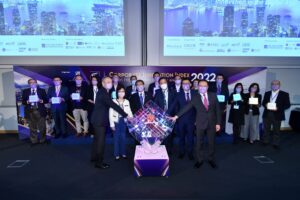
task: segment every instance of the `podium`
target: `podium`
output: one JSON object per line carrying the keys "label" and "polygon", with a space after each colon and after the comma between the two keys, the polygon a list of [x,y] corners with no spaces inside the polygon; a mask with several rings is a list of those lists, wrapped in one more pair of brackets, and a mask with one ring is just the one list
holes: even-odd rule
{"label": "podium", "polygon": [[169,157],[167,153],[166,148],[164,145],[160,145],[158,148],[156,153],[146,153],[142,147],[141,145],[137,145],[135,150],[134,163],[134,169],[135,175],[136,177],[149,176],[157,176],[168,177],[169,175]]}

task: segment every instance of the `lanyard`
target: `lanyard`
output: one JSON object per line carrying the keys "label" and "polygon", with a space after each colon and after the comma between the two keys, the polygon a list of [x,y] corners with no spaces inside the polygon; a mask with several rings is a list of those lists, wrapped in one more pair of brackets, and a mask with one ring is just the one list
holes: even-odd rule
{"label": "lanyard", "polygon": [[273,101],[276,97],[277,99],[277,97],[279,93],[276,94],[276,95],[272,97],[271,95],[271,101]]}

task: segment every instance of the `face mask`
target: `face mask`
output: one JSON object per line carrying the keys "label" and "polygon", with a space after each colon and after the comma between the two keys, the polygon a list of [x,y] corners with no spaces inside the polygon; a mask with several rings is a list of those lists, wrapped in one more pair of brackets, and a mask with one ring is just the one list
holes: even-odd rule
{"label": "face mask", "polygon": [[59,81],[54,81],[54,85],[56,86],[60,86],[61,82]]}
{"label": "face mask", "polygon": [[131,84],[134,86],[136,82],[136,80],[131,80]]}
{"label": "face mask", "polygon": [[112,87],[112,83],[108,83],[108,85],[107,83],[105,88],[108,90],[110,90]]}
{"label": "face mask", "polygon": [[114,83],[118,83],[119,79],[118,78],[114,78],[113,81]]}
{"label": "face mask", "polygon": [[168,86],[165,82],[164,84],[161,84],[160,86],[162,90],[166,90]]}
{"label": "face mask", "polygon": [[254,93],[258,90],[255,88],[251,88],[251,92]]}
{"label": "face mask", "polygon": [[92,85],[96,86],[98,83],[98,81],[92,81]]}
{"label": "face mask", "polygon": [[154,77],[154,81],[157,82],[159,81],[160,77]]}
{"label": "face mask", "polygon": [[137,88],[138,92],[140,92],[144,91],[144,86],[142,85],[138,85]]}
{"label": "face mask", "polygon": [[220,84],[221,84],[223,80],[217,79],[217,83]]}
{"label": "face mask", "polygon": [[175,80],[175,84],[177,85],[181,84],[181,80],[179,79],[177,80]]}
{"label": "face mask", "polygon": [[117,97],[124,98],[125,94],[125,92],[119,92],[118,95],[119,96]]}
{"label": "face mask", "polygon": [[243,90],[241,88],[236,88],[236,93],[239,93]]}
{"label": "face mask", "polygon": [[278,85],[272,85],[272,90],[275,91],[279,89],[281,87]]}
{"label": "face mask", "polygon": [[34,89],[38,86],[37,85],[36,83],[32,83],[34,84],[30,84],[30,86],[33,90]]}
{"label": "face mask", "polygon": [[193,85],[196,90],[198,87],[198,83],[194,83]]}
{"label": "face mask", "polygon": [[75,83],[76,81],[76,85],[81,85],[82,81],[83,80],[76,80]]}
{"label": "face mask", "polygon": [[183,84],[183,88],[185,91],[190,90],[190,85],[188,84]]}
{"label": "face mask", "polygon": [[207,92],[207,87],[200,87],[198,88],[200,93],[203,94]]}

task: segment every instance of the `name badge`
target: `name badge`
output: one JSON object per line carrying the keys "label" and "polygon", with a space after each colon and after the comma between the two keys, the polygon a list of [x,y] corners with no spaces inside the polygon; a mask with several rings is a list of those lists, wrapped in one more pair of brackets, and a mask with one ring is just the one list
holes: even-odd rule
{"label": "name badge", "polygon": [[112,99],[116,99],[116,91],[113,91],[111,95]]}
{"label": "name badge", "polygon": [[39,101],[39,99],[37,95],[30,95],[29,98],[29,102],[31,103],[35,103]]}
{"label": "name badge", "polygon": [[276,110],[277,108],[276,103],[268,103],[267,105],[267,109],[270,110]]}
{"label": "name badge", "polygon": [[72,93],[71,96],[72,100],[80,100],[80,93]]}
{"label": "name badge", "polygon": [[242,99],[240,94],[234,94],[233,96],[233,100],[236,101],[241,101]]}
{"label": "name badge", "polygon": [[60,97],[52,97],[51,99],[51,103],[54,104],[60,104],[61,102],[60,101]]}
{"label": "name badge", "polygon": [[223,95],[217,95],[218,100],[220,103],[225,102],[225,96]]}
{"label": "name badge", "polygon": [[249,98],[249,104],[252,105],[258,105],[258,98]]}
{"label": "name badge", "polygon": [[234,108],[236,110],[240,109],[239,108],[239,105],[234,105],[233,109]]}

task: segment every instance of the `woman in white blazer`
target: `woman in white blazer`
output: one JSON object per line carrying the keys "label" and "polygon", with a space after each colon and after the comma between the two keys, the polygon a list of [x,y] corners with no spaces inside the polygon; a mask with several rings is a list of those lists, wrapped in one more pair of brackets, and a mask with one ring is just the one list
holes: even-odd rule
{"label": "woman in white blazer", "polygon": [[[125,159],[127,158],[126,153],[126,133],[127,127],[125,119],[117,112],[114,109],[110,108],[109,113],[109,118],[110,126],[113,131],[114,139],[114,155],[116,160],[119,160],[121,156]],[[119,87],[116,92],[117,96],[117,99],[112,100],[117,104],[123,109],[125,113],[127,113],[129,117],[132,117],[133,115],[131,110],[129,101],[125,98],[125,88],[123,87]]]}

